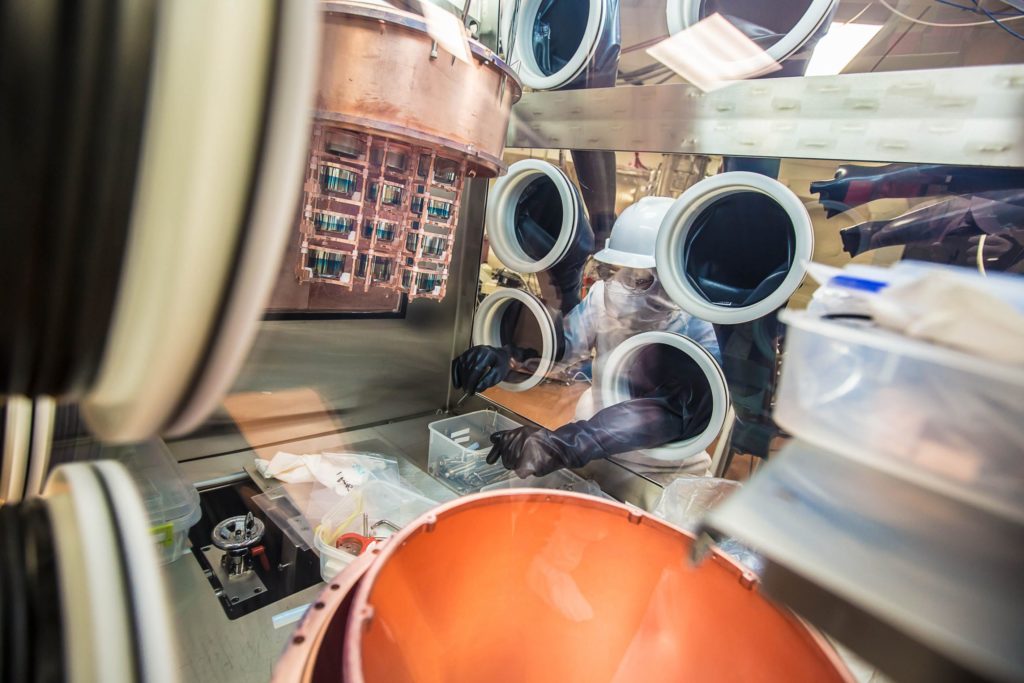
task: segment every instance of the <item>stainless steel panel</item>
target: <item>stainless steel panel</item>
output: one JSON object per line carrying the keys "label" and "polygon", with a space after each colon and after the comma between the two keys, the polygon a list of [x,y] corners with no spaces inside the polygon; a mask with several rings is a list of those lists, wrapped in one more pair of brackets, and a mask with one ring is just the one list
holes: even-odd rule
{"label": "stainless steel panel", "polygon": [[1023,680],[1024,671],[1024,527],[852,460],[798,443],[791,444],[741,490],[709,514],[705,527],[738,539],[763,554],[768,564],[762,579],[762,592],[786,605],[896,679],[906,681]]}
{"label": "stainless steel panel", "polygon": [[588,149],[869,161],[940,163],[989,166],[1024,166],[1024,64],[962,68],[745,81],[707,94],[689,85],[661,85],[527,93],[513,109],[508,141],[509,147]]}
{"label": "stainless steel panel", "polygon": [[272,667],[289,637],[293,627],[275,629],[272,624],[273,615],[310,603],[323,588],[323,584],[316,584],[264,608],[230,621],[221,607],[198,563],[190,554],[164,567],[164,575],[173,609],[180,650],[178,661],[181,666],[180,677],[182,681],[196,682],[269,681]]}
{"label": "stainless steel panel", "polygon": [[[487,181],[475,179],[468,183],[455,244],[457,257],[452,261],[448,295],[443,301],[415,300],[408,305],[405,318],[265,321],[248,359],[231,393],[276,392],[298,388],[312,388],[333,415],[339,430],[348,430],[438,410],[445,405],[449,389],[450,363],[455,347],[464,348],[475,302]],[[179,461],[263,445],[243,440],[228,416],[222,413],[200,435],[170,444]],[[307,416],[282,414],[280,421],[299,420]]]}

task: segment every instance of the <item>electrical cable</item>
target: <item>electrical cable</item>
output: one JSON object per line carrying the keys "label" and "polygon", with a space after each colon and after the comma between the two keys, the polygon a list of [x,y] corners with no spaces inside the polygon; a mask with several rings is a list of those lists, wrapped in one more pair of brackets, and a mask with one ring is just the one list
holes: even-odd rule
{"label": "electrical cable", "polygon": [[[894,7],[886,0],[878,0],[878,2],[888,9],[892,13],[913,23],[926,26],[945,28],[961,28],[988,25],[995,21],[994,17],[990,20],[976,22],[950,23],[931,22],[913,17],[898,10]],[[1014,21],[1020,19],[1024,19],[1024,14],[1009,18],[1001,21]],[[997,21],[996,23],[1005,30],[1010,30]]]}
{"label": "electrical cable", "polygon": [[[962,5],[951,0],[934,0],[939,3],[976,14],[982,14],[980,5],[976,3],[973,7],[971,6]],[[1024,13],[1016,9],[1012,11],[1007,11],[993,12],[994,15],[1001,16],[1020,16],[1024,15]]]}
{"label": "electrical cable", "polygon": [[999,19],[986,9],[982,8],[979,4],[978,8],[983,13],[997,26],[1013,36],[1021,40],[1024,40],[1024,35],[1017,32],[1004,25],[1004,21],[1009,21],[1018,18],[1024,18],[1024,14],[1018,17],[1014,17],[1010,19]]}

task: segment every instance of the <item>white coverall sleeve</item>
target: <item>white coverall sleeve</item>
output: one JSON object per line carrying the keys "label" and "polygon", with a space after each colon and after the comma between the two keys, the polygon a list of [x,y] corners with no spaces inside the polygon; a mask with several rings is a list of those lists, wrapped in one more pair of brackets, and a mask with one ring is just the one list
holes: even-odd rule
{"label": "white coverall sleeve", "polygon": [[603,282],[597,282],[591,288],[585,298],[570,311],[563,321],[563,332],[565,343],[565,351],[561,361],[566,364],[571,364],[581,360],[589,360],[596,340],[596,332],[594,323],[595,313],[595,303],[603,294]]}
{"label": "white coverall sleeve", "polygon": [[708,322],[698,318],[688,316],[688,319],[681,333],[698,343],[714,356],[717,361],[721,364],[721,354],[717,338],[715,334],[713,326]]}

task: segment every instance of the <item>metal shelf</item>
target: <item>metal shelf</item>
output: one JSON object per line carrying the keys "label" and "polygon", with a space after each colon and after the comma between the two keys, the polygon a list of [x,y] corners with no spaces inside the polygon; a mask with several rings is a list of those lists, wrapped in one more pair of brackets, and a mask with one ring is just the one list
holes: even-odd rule
{"label": "metal shelf", "polygon": [[795,441],[705,520],[705,530],[735,538],[759,551],[766,560],[761,592],[787,606],[899,681],[1024,680],[1024,526],[845,458]]}
{"label": "metal shelf", "polygon": [[993,66],[744,81],[707,94],[689,85],[674,84],[526,93],[513,108],[507,146],[526,148],[614,150],[840,160],[933,163],[1024,168],[1024,65]]}

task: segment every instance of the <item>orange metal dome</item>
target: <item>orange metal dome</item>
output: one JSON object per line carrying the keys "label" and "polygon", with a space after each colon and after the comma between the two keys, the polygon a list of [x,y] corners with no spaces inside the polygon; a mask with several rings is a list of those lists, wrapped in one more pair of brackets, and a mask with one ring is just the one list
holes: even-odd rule
{"label": "orange metal dome", "polygon": [[767,601],[757,591],[757,577],[716,552],[696,568],[688,560],[693,537],[661,521],[622,505],[580,495],[519,489],[464,498],[436,509],[388,541],[363,576],[365,562],[340,577],[347,596],[335,601],[349,613],[344,638],[342,671],[337,669],[340,619],[322,617],[320,646],[307,648],[306,658],[330,664],[304,666],[305,676],[279,666],[274,680],[354,683],[535,682],[787,681],[839,682],[851,680],[832,650],[793,615]]}

